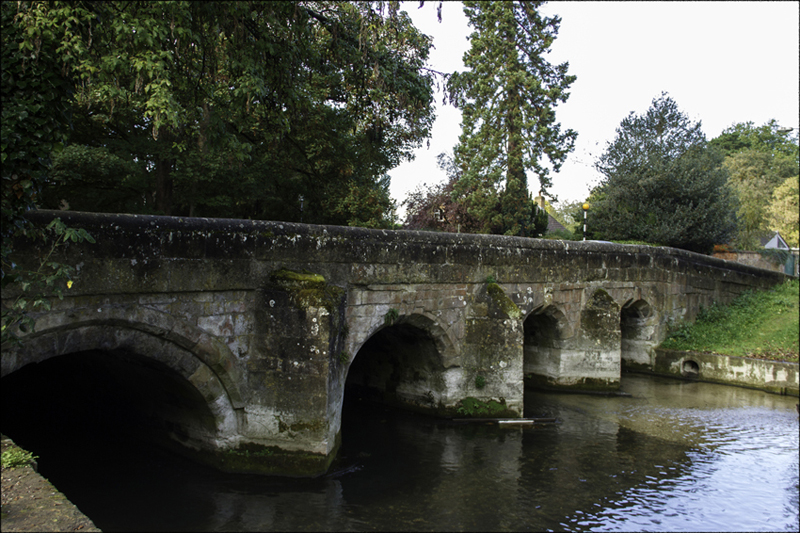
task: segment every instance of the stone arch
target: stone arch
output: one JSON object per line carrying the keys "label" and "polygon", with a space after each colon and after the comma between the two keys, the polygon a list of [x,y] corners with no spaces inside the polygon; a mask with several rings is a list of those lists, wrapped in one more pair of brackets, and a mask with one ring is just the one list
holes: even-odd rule
{"label": "stone arch", "polygon": [[107,308],[73,310],[68,317],[41,316],[37,320],[35,332],[21,338],[21,344],[4,349],[2,357],[2,375],[6,376],[31,363],[38,363],[57,356],[97,350],[113,353],[127,353],[136,354],[162,363],[187,380],[202,397],[214,418],[218,439],[234,438],[239,432],[236,410],[245,406],[239,385],[242,376],[235,363],[235,358],[226,345],[201,329],[159,311],[138,306],[119,306]]}
{"label": "stone arch", "polygon": [[621,358],[624,363],[636,365],[652,365],[650,350],[654,344],[655,324],[657,320],[655,309],[644,299],[635,299],[631,298],[621,306],[620,315],[621,349]]}
{"label": "stone arch", "polygon": [[458,373],[455,348],[449,335],[436,318],[425,313],[413,313],[406,315],[398,315],[394,320],[373,324],[368,335],[358,346],[347,372],[347,387],[369,390],[383,400],[405,408],[427,411],[435,411],[439,405],[447,402],[448,394],[446,373]]}
{"label": "stone arch", "polygon": [[531,311],[523,322],[523,372],[527,383],[533,385],[539,384],[544,379],[556,377],[560,372],[561,355],[564,347],[564,340],[570,336],[570,324],[565,314],[556,305],[541,306]]}
{"label": "stone arch", "polygon": [[458,352],[456,348],[456,344],[451,337],[450,332],[442,326],[437,317],[423,311],[406,314],[398,314],[396,318],[388,323],[384,317],[379,320],[375,320],[366,330],[366,334],[351,345],[352,350],[351,354],[355,356],[368,341],[385,328],[402,324],[408,324],[428,333],[435,344],[443,366],[449,368],[458,365]]}

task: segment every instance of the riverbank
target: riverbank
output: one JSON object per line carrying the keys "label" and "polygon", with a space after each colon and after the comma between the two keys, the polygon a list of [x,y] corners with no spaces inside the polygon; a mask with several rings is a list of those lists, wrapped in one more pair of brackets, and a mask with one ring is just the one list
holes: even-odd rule
{"label": "riverbank", "polygon": [[669,335],[660,345],[659,349],[715,355],[793,363],[797,364],[800,360],[800,308],[800,279],[791,279],[768,290],[745,293],[726,306],[716,305],[701,310],[695,321],[674,325]]}
{"label": "riverbank", "polygon": [[[2,501],[0,516],[3,532],[62,531],[97,532],[102,531],[46,479],[42,476],[30,464],[12,468],[3,467],[1,473],[0,493]],[[20,448],[8,437],[2,436],[0,448],[3,453]]]}

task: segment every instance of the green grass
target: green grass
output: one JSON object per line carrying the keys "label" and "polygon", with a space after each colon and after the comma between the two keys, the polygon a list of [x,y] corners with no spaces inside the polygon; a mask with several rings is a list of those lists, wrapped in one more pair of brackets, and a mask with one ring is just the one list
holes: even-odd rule
{"label": "green grass", "polygon": [[727,306],[714,305],[700,312],[694,324],[684,323],[674,328],[660,347],[667,349],[690,351],[794,362],[798,362],[800,327],[800,312],[798,308],[800,293],[800,283],[796,278],[766,291],[745,293]]}
{"label": "green grass", "polygon": [[34,456],[32,453],[20,448],[15,447],[13,448],[2,452],[2,469],[11,468],[15,468],[28,465],[35,461],[38,456]]}

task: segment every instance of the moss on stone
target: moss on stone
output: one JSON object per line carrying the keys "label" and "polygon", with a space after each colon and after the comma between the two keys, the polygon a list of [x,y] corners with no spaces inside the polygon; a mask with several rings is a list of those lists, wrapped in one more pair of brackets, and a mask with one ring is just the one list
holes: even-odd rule
{"label": "moss on stone", "polygon": [[284,268],[270,274],[271,281],[289,293],[295,306],[304,309],[311,307],[323,307],[330,313],[334,313],[344,293],[344,289],[326,283],[324,276],[307,271],[296,272]]}
{"label": "moss on stone", "polygon": [[503,397],[499,400],[490,399],[485,401],[472,397],[465,397],[456,404],[454,417],[463,418],[516,418],[520,415],[515,411],[508,408]]}
{"label": "moss on stone", "polygon": [[517,305],[508,297],[500,286],[496,283],[489,283],[487,286],[487,292],[491,300],[497,308],[505,314],[508,318],[519,319],[522,317],[522,313]]}
{"label": "moss on stone", "polygon": [[325,285],[325,278],[321,275],[305,270],[301,272],[296,272],[283,268],[271,274],[271,279],[279,284],[284,283],[288,283],[293,284],[298,283],[306,285],[311,284]]}
{"label": "moss on stone", "polygon": [[224,472],[295,477],[315,477],[323,474],[327,471],[335,456],[339,443],[338,438],[336,446],[332,453],[327,455],[296,451],[288,451],[276,446],[266,446],[253,443],[240,445],[235,449],[220,451],[191,451],[183,450],[183,454],[199,462],[206,464]]}

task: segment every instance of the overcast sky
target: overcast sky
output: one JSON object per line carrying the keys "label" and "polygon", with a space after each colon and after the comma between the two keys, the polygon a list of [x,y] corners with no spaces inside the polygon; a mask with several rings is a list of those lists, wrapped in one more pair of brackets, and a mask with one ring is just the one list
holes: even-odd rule
{"label": "overcast sky", "polygon": [[[562,201],[583,200],[600,178],[592,165],[629,112],[645,113],[654,99],[665,90],[692,120],[700,121],[707,138],[711,140],[732,124],[751,121],[760,126],[774,117],[784,127],[798,128],[800,80],[800,2],[682,2],[550,2],[543,7],[545,15],[559,15],[563,21],[548,58],[553,65],[569,61],[569,73],[577,76],[568,101],[555,109],[559,123],[578,132],[575,148],[558,174],[553,175],[553,193]],[[462,57],[469,47],[469,27],[460,2],[444,2],[441,24],[436,18],[436,1],[426,1],[421,9],[418,1],[402,3],[417,28],[434,39],[429,66],[446,73],[464,69]],[[437,184],[446,178],[438,168],[435,157],[442,152],[452,152],[460,133],[460,111],[442,104],[442,95],[437,95],[437,117],[429,147],[418,149],[416,159],[390,171],[392,197],[400,204],[420,183]],[[537,194],[538,178],[528,175],[530,191]]]}

